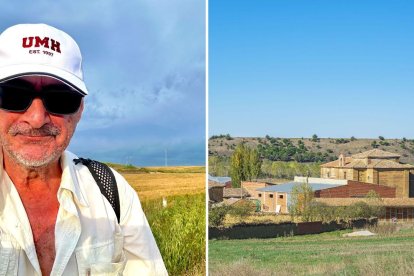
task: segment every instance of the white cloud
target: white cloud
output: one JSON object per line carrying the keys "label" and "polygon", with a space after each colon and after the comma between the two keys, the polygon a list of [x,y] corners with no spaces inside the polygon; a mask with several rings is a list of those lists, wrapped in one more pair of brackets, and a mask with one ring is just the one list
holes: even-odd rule
{"label": "white cloud", "polygon": [[[175,140],[200,141],[204,136],[205,96],[205,2],[188,0],[134,1],[64,1],[54,2],[42,0],[34,1],[22,0],[18,8],[15,3],[2,3],[0,29],[4,29],[14,24],[43,22],[57,27],[67,32],[77,40],[84,57],[84,77],[90,93],[87,97],[84,115],[78,128],[79,134],[76,138],[88,143],[92,149],[102,137],[96,136],[88,130],[109,129],[118,127],[115,139],[131,143],[126,137],[133,137],[147,139],[136,133],[153,132],[155,134],[146,133],[145,137],[156,137],[159,142]],[[88,137],[81,137],[86,131]]]}

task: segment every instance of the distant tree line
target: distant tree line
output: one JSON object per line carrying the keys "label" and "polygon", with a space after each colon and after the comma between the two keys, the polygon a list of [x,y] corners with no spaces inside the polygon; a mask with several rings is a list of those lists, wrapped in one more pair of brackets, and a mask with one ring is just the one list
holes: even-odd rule
{"label": "distant tree line", "polygon": [[227,140],[233,140],[234,138],[229,135],[231,134],[222,134],[218,135],[214,135],[209,138],[210,140],[224,138]]}
{"label": "distant tree line", "polygon": [[230,176],[230,158],[225,156],[209,156],[208,161],[209,165],[208,163],[209,174],[213,176]]}
{"label": "distant tree line", "polygon": [[[296,161],[282,162],[284,161],[272,161],[264,159],[261,163],[261,166],[259,178],[270,178],[289,179],[293,179],[294,176],[301,176],[320,177],[320,163],[313,162],[309,163],[300,163]],[[230,176],[230,157],[210,156],[208,162],[209,160],[209,174],[215,176]]]}
{"label": "distant tree line", "polygon": [[261,171],[261,177],[266,178],[292,179],[296,176],[300,176],[319,177],[320,175],[320,163],[313,162],[311,163],[300,163],[296,161],[285,162],[281,161],[277,161],[263,160]]}
{"label": "distant tree line", "polygon": [[302,140],[298,140],[297,145],[294,145],[290,139],[279,139],[270,137],[267,139],[268,143],[260,143],[258,146],[258,150],[262,158],[267,159],[273,161],[286,161],[309,162],[326,162],[331,161],[336,159],[336,157],[328,154],[329,153],[315,152],[309,151]]}

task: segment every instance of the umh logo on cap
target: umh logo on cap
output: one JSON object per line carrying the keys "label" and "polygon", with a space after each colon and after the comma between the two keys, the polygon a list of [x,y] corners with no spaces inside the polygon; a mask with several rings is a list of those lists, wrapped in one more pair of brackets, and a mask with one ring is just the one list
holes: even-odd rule
{"label": "umh logo on cap", "polygon": [[[25,48],[39,48],[42,46],[45,48],[50,49],[55,52],[60,53],[61,53],[60,46],[60,42],[57,41],[48,37],[44,37],[43,40],[40,36],[36,36],[34,37],[24,37],[22,40],[22,47]],[[53,56],[53,53],[45,50],[41,51],[39,50],[30,50],[29,53],[32,54],[40,54],[42,53],[48,55]]]}

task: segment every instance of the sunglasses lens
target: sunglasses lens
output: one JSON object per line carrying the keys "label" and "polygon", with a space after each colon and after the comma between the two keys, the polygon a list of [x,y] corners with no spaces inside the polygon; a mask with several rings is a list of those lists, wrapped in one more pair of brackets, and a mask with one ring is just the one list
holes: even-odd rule
{"label": "sunglasses lens", "polygon": [[43,102],[48,112],[60,115],[65,115],[72,114],[78,111],[81,103],[82,97],[80,94],[75,91],[66,89],[66,90],[50,88],[44,93],[43,98]]}
{"label": "sunglasses lens", "polygon": [[25,111],[30,105],[32,101],[32,97],[30,92],[26,88],[12,85],[2,84],[0,87],[0,108],[5,110],[17,112]]}
{"label": "sunglasses lens", "polygon": [[36,91],[33,86],[29,82],[19,79],[14,79],[0,84],[0,108],[8,111],[17,112],[22,112],[27,110],[31,104],[34,98],[38,97],[42,99],[44,106],[49,113],[60,115],[68,115],[77,112],[80,106],[82,99],[82,95],[77,92],[67,85],[51,85],[43,87],[41,91]]}

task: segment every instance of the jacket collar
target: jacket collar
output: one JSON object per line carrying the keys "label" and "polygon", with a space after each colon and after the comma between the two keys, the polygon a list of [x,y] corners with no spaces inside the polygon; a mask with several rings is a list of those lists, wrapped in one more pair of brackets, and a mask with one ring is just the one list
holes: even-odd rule
{"label": "jacket collar", "polygon": [[79,182],[80,177],[81,178],[80,174],[82,170],[89,170],[80,164],[76,166],[73,160],[79,158],[69,151],[65,151],[62,155],[60,161],[61,166],[62,170],[62,174],[60,188],[57,194],[59,194],[61,189],[65,189],[70,191],[73,193],[74,197],[81,205],[85,206],[89,206],[85,192]]}

